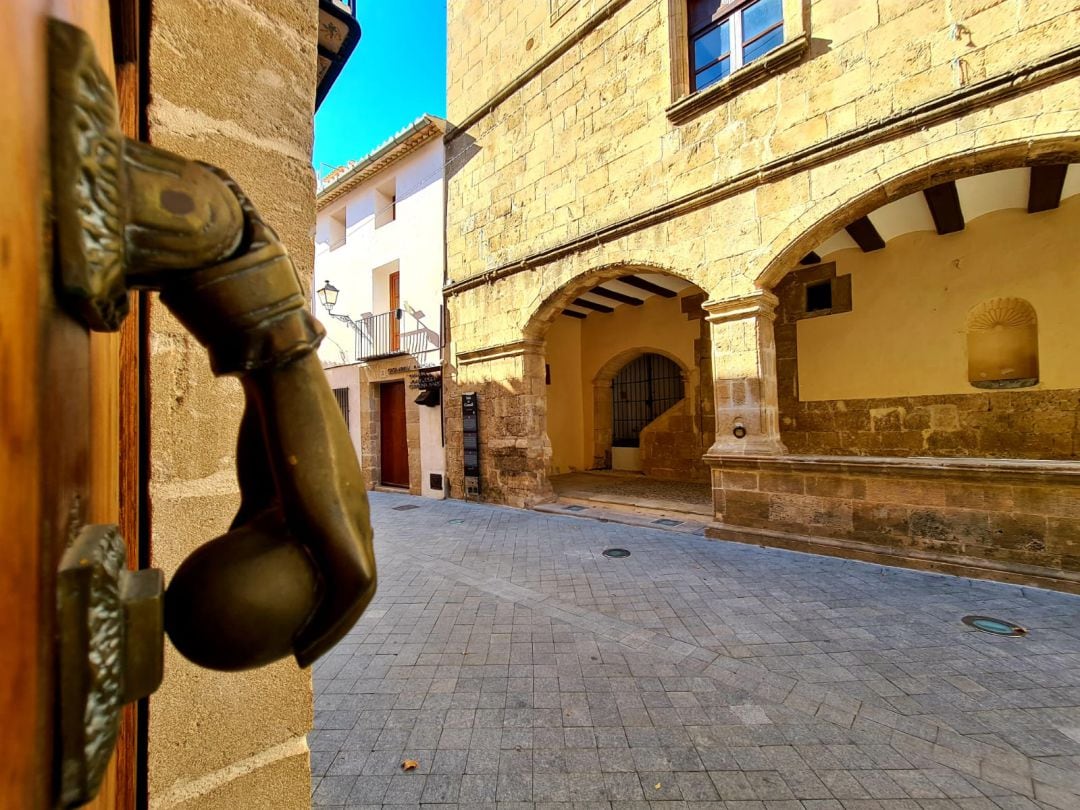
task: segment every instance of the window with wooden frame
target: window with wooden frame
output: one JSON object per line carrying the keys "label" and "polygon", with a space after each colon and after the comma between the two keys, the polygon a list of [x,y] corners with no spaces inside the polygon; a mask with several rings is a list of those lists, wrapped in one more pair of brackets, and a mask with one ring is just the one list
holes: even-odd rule
{"label": "window with wooden frame", "polygon": [[692,91],[699,91],[727,77],[732,72],[784,44],[783,0],[752,0],[740,2],[723,2],[719,0],[690,0],[688,12],[689,24],[691,87]]}
{"label": "window with wooden frame", "polygon": [[676,123],[681,123],[798,63],[809,49],[806,9],[803,0],[668,0],[672,102],[666,110],[668,118]]}

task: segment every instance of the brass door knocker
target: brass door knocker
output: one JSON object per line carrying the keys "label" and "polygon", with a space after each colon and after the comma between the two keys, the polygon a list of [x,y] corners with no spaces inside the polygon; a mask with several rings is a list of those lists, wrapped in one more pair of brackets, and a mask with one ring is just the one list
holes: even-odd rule
{"label": "brass door knocker", "polygon": [[[240,378],[246,402],[238,439],[237,470],[242,502],[229,532],[202,545],[180,566],[164,594],[164,629],[180,652],[198,665],[221,670],[239,670],[263,665],[292,653],[302,667],[310,664],[345,635],[375,595],[376,572],[366,490],[348,433],[315,352],[325,332],[305,307],[301,284],[282,243],[231,179],[217,169],[126,138],[119,132],[112,87],[99,67],[89,38],[78,29],[56,20],[50,23],[50,99],[53,205],[58,296],[91,330],[116,331],[127,313],[129,289],[151,289],[209,353],[214,374]],[[120,623],[129,650],[156,645],[157,672],[134,679],[146,695],[160,684],[161,635]],[[95,534],[91,545],[102,550],[94,581],[118,572],[114,548]],[[155,602],[141,588],[142,628],[155,625],[144,617]],[[100,705],[92,682],[80,691],[86,705]],[[84,717],[86,708],[62,706],[62,712]],[[75,589],[89,577],[69,577]],[[68,598],[69,607],[87,599]]]}

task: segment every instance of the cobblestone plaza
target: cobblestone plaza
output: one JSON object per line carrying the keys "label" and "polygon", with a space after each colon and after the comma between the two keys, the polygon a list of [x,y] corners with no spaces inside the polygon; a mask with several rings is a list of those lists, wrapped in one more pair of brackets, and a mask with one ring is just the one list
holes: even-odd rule
{"label": "cobblestone plaza", "polygon": [[[726,810],[1013,810],[1080,807],[1080,597],[711,540],[691,535],[491,506],[371,493],[381,583],[378,597],[349,636],[315,666],[316,718],[311,744],[313,804],[318,807],[719,808]],[[1014,621],[1029,630],[1022,638],[998,638],[960,623],[970,613]],[[611,546],[629,549],[630,558],[610,559],[600,553]],[[405,759],[416,760],[416,770],[402,771]]]}

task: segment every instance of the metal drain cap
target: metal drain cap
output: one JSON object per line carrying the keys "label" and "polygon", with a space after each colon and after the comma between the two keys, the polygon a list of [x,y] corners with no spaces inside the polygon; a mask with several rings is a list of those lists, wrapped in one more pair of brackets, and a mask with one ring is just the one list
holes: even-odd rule
{"label": "metal drain cap", "polygon": [[962,618],[963,623],[978,630],[996,635],[1010,637],[1019,637],[1027,634],[1027,629],[1010,622],[990,617],[977,615],[969,615]]}
{"label": "metal drain cap", "polygon": [[620,548],[611,548],[605,550],[602,552],[603,556],[611,558],[624,558],[628,557],[632,554],[629,550]]}

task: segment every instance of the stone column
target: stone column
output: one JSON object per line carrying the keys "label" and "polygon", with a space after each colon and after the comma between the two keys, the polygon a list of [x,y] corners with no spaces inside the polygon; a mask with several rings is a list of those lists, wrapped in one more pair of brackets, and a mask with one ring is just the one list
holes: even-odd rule
{"label": "stone column", "polygon": [[[319,4],[280,0],[252,0],[242,3],[170,0],[151,3],[149,136],[153,145],[220,166],[235,179],[286,245],[307,291],[311,289],[316,193],[311,163]],[[234,810],[238,808],[308,809],[311,802],[309,753],[306,735],[313,722],[312,674],[290,658],[247,672],[217,672],[194,666],[168,644],[163,685],[150,699],[147,765],[150,807],[156,810]],[[235,378],[213,378],[205,351],[156,300],[150,308],[150,417],[148,429],[151,445],[152,563],[170,575],[195,548],[228,528],[239,505],[234,453],[245,399]]]}
{"label": "stone column", "polygon": [[773,326],[778,298],[764,290],[743,297],[703,303],[711,327],[713,380],[715,396],[716,440],[706,455],[706,460],[729,455],[786,454],[780,435],[776,364],[776,351]]}

